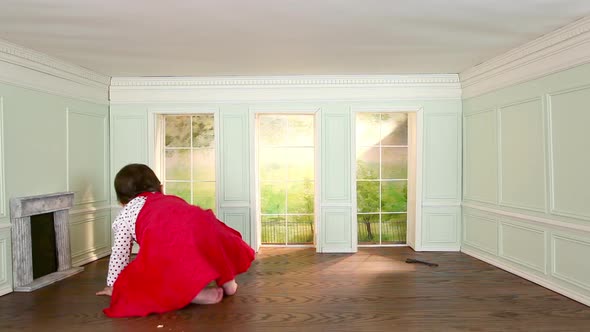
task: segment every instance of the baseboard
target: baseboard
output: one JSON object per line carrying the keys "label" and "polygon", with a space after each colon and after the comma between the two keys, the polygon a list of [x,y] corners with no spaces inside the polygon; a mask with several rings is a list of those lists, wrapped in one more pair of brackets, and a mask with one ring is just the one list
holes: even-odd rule
{"label": "baseboard", "polygon": [[461,251],[461,248],[458,246],[445,247],[443,246],[439,247],[433,246],[431,247],[423,246],[418,250],[415,251],[423,251],[450,252],[457,252]]}
{"label": "baseboard", "polygon": [[316,251],[319,253],[337,253],[346,254],[354,253],[358,252],[352,248],[322,248],[322,250],[320,251]]}
{"label": "baseboard", "polygon": [[99,259],[108,256],[111,252],[109,247],[108,249],[104,249],[101,251],[88,253],[80,255],[76,258],[72,258],[72,266],[77,266],[75,267],[81,266]]}
{"label": "baseboard", "polygon": [[0,296],[5,295],[9,293],[13,292],[13,291],[12,287],[8,286],[6,287],[0,288]]}
{"label": "baseboard", "polygon": [[590,307],[590,299],[589,297],[578,294],[551,281],[543,279],[537,276],[518,269],[501,261],[471,249],[463,247],[461,248],[461,252],[480,260],[495,266],[506,271],[521,277],[539,285],[549,289]]}

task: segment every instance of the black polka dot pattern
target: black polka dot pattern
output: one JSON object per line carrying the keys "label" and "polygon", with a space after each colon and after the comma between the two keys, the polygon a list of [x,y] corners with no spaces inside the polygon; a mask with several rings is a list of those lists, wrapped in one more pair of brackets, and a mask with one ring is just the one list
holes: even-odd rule
{"label": "black polka dot pattern", "polygon": [[146,197],[140,196],[135,198],[125,205],[113,222],[114,239],[114,243],[110,257],[108,274],[107,279],[107,286],[113,286],[114,283],[121,271],[128,265],[133,241],[136,241],[135,234],[135,226],[138,214],[145,203]]}

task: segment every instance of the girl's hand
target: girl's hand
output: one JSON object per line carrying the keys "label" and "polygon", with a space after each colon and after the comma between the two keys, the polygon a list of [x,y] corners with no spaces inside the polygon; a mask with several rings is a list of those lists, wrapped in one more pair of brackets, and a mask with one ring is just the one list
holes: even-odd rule
{"label": "girl's hand", "polygon": [[101,296],[111,296],[112,294],[112,287],[110,286],[106,286],[103,290],[96,293],[96,295]]}

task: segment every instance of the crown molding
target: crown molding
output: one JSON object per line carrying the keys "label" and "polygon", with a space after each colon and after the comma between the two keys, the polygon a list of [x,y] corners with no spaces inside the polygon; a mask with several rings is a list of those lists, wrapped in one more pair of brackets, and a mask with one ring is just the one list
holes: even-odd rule
{"label": "crown molding", "polygon": [[276,76],[266,77],[262,76],[242,77],[135,77],[113,77],[111,80],[111,87],[186,87],[247,86],[255,87],[264,86],[298,86],[307,87],[311,86],[318,87],[345,86],[424,86],[445,86],[449,84],[458,84],[458,79],[457,75],[451,74],[440,74],[438,75],[394,75],[372,76]]}
{"label": "crown molding", "polygon": [[108,103],[108,86],[110,82],[110,77],[99,74],[82,67],[65,62],[36,51],[24,48],[0,39],[0,81],[6,83],[52,94],[103,104]]}
{"label": "crown molding", "polygon": [[585,17],[555,31],[464,71],[459,74],[463,90],[463,98],[471,98],[495,90],[534,79],[590,62],[590,17]]}
{"label": "crown molding", "polygon": [[461,97],[461,89],[458,74],[439,74],[437,75],[390,75],[368,76],[319,76],[227,77],[117,77],[111,78],[110,95],[111,103],[178,102],[243,102],[345,100],[381,100],[404,99],[457,99]]}

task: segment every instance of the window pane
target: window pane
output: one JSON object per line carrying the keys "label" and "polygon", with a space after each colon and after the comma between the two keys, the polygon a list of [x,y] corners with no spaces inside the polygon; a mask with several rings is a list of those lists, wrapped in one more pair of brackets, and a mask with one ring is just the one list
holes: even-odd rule
{"label": "window pane", "polygon": [[302,244],[313,243],[314,231],[314,217],[311,215],[305,215],[303,216],[287,216],[287,242],[291,244]]}
{"label": "window pane", "polygon": [[267,244],[286,244],[286,239],[285,216],[266,216],[262,215],[261,218],[261,242]]}
{"label": "window pane", "polygon": [[192,117],[193,135],[193,147],[214,147],[214,115],[195,115]]}
{"label": "window pane", "polygon": [[357,150],[357,179],[361,180],[366,179],[379,179],[379,160],[380,147],[358,147]]}
{"label": "window pane", "polygon": [[359,244],[379,244],[379,214],[369,214],[371,215],[363,214],[357,214],[358,232],[358,240]]}
{"label": "window pane", "polygon": [[382,138],[381,143],[383,145],[408,145],[408,135],[407,131],[408,121],[408,117],[407,113],[388,113],[382,114],[381,127],[381,134]]}
{"label": "window pane", "polygon": [[313,182],[309,181],[303,182],[292,182],[288,184],[287,201],[287,213],[314,213],[314,189]]}
{"label": "window pane", "polygon": [[314,146],[314,117],[310,115],[290,115],[288,117],[287,144],[293,146]]}
{"label": "window pane", "polygon": [[193,204],[199,206],[203,209],[211,209],[215,211],[216,196],[215,195],[215,182],[197,182],[193,184]]}
{"label": "window pane", "polygon": [[356,142],[357,146],[366,146],[379,145],[380,140],[381,138],[379,129],[380,123],[380,118],[379,113],[357,113],[356,118]]}
{"label": "window pane", "polygon": [[167,115],[165,118],[165,147],[190,147],[190,134],[191,128],[190,124],[191,118],[190,116],[182,116]]}
{"label": "window pane", "polygon": [[190,150],[186,149],[170,150],[166,149],[166,172],[165,176],[167,180],[190,180]]}
{"label": "window pane", "polygon": [[382,184],[382,199],[381,206],[383,212],[406,212],[407,208],[407,181],[383,181]]}
{"label": "window pane", "polygon": [[273,145],[286,145],[286,138],[287,120],[286,116],[266,115],[259,115],[259,141],[260,145],[264,146]]}
{"label": "window pane", "polygon": [[287,156],[285,156],[288,161],[288,180],[305,180],[303,179],[314,180],[314,148],[289,148],[285,150]]}
{"label": "window pane", "polygon": [[382,214],[382,222],[381,227],[382,233],[381,235],[382,243],[391,243],[393,244],[406,243],[407,223],[407,214],[403,213],[404,214]]}
{"label": "window pane", "polygon": [[287,154],[284,148],[260,148],[259,151],[259,176],[261,180],[285,180],[287,176]]}
{"label": "window pane", "polygon": [[166,182],[165,192],[169,195],[174,195],[182,198],[190,204],[191,200],[190,183],[186,182],[187,183],[181,182],[183,183],[173,182]]}
{"label": "window pane", "polygon": [[285,209],[286,197],[286,183],[261,182],[260,188],[261,204],[261,214],[273,214],[286,213]]}
{"label": "window pane", "polygon": [[215,149],[193,149],[193,181],[215,181]]}
{"label": "window pane", "polygon": [[379,212],[379,182],[375,181],[371,182],[367,181],[357,181],[357,208],[358,212]]}
{"label": "window pane", "polygon": [[382,147],[382,179],[407,179],[407,167],[408,163],[407,156],[407,148],[404,147],[400,148],[394,148]]}

